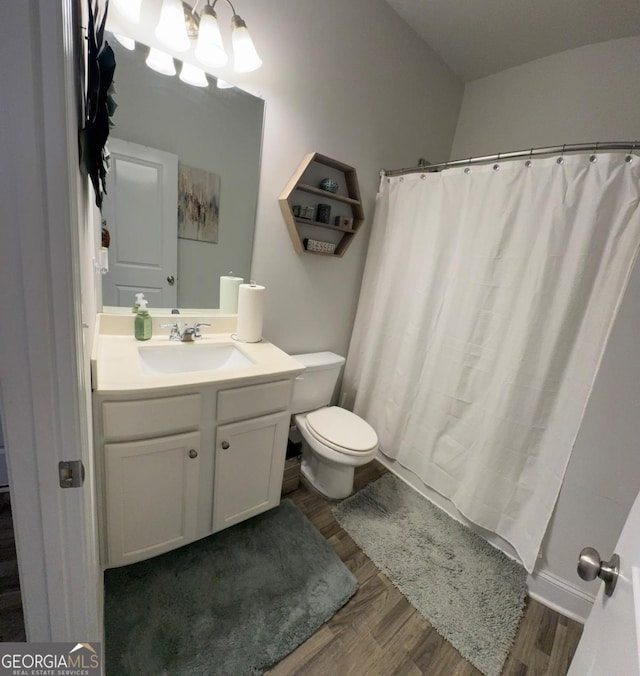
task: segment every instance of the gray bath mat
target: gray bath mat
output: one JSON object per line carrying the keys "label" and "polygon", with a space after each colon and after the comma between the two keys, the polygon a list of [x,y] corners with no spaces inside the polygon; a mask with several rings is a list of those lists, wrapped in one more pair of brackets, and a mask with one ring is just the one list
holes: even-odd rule
{"label": "gray bath mat", "polygon": [[258,673],[283,658],[311,635],[355,593],[358,583],[324,538],[291,501],[286,500],[276,508],[226,530],[174,551],[140,563],[105,571],[105,620],[107,673],[119,676],[208,674],[236,676]]}
{"label": "gray bath mat", "polygon": [[409,601],[461,655],[487,676],[499,676],[513,642],[523,612],[526,593],[526,572],[524,568],[490,545],[482,538],[449,516],[392,474],[387,474],[332,509],[339,523]]}

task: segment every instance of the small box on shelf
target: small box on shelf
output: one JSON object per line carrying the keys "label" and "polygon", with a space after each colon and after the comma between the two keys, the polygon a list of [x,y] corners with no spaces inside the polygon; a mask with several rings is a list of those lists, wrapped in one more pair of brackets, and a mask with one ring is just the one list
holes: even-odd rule
{"label": "small box on shelf", "polygon": [[352,228],[353,224],[353,218],[349,217],[340,216],[336,216],[334,220],[334,224],[339,227],[348,228]]}
{"label": "small box on shelf", "polygon": [[308,219],[312,220],[314,216],[314,210],[312,206],[293,205],[292,208],[293,215],[300,218]]}
{"label": "small box on shelf", "polygon": [[315,252],[319,253],[334,254],[336,247],[336,243],[306,238],[304,240],[304,245],[306,250]]}

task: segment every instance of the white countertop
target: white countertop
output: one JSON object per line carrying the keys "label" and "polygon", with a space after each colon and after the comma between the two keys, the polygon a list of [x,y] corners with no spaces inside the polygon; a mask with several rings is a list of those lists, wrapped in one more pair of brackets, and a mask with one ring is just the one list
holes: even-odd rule
{"label": "white countertop", "polygon": [[[208,384],[232,383],[250,379],[293,375],[304,371],[304,366],[274,345],[264,340],[257,343],[243,343],[233,339],[233,332],[219,332],[215,321],[212,328],[203,327],[203,336],[192,343],[185,343],[168,340],[169,329],[158,332],[154,323],[154,336],[148,341],[138,341],[133,336],[117,332],[117,327],[107,315],[100,315],[91,360],[92,386],[94,391],[100,393],[122,393],[128,391],[151,391],[163,388],[187,387]],[[204,370],[175,373],[150,374],[144,370],[138,353],[139,347],[158,347],[169,350],[181,350],[198,349],[198,345],[231,344],[251,361],[251,365],[215,370]],[[129,316],[123,326],[132,328],[133,317]],[[197,321],[206,321],[208,317],[200,317]]]}

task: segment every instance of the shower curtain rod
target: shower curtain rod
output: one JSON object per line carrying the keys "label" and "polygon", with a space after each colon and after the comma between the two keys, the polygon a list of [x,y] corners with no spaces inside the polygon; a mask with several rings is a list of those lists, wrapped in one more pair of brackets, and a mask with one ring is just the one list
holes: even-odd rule
{"label": "shower curtain rod", "polygon": [[592,151],[595,155],[598,151],[621,150],[628,150],[631,154],[636,148],[640,149],[640,141],[618,141],[614,142],[603,142],[572,144],[526,149],[493,155],[473,157],[435,164],[421,163],[415,167],[389,170],[381,169],[380,176],[395,176],[408,173],[421,172],[435,172],[452,167],[491,162],[522,157],[530,158],[534,156],[573,152],[583,152]]}

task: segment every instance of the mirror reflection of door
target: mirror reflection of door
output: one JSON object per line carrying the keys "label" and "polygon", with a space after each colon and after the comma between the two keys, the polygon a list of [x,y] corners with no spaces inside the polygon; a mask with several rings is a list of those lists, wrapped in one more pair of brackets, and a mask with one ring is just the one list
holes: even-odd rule
{"label": "mirror reflection of door", "polygon": [[177,196],[178,156],[153,148],[110,137],[108,147],[111,157],[110,171],[107,175],[107,191],[101,216],[110,234],[109,271],[103,278],[103,304],[110,306],[132,306],[137,292],[143,291],[151,307],[175,307],[177,303],[177,287],[175,283],[177,267]]}

